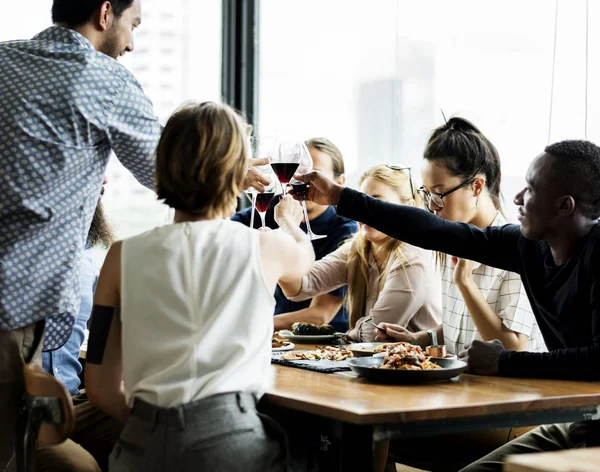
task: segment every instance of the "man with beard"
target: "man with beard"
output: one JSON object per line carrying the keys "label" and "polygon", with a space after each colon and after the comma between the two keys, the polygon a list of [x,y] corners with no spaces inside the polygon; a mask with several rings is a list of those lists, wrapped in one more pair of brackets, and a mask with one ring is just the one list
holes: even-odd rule
{"label": "man with beard", "polygon": [[54,0],[52,7],[53,25],[29,40],[0,43],[0,215],[0,419],[0,470],[15,470],[15,431],[24,388],[23,366],[30,362],[41,363],[41,350],[55,350],[67,343],[79,312],[80,294],[79,268],[106,166],[112,151],[140,182],[149,188],[154,186],[155,159],[153,155],[161,130],[150,101],[135,78],[115,59],[133,49],[133,30],[141,23],[141,0]]}
{"label": "man with beard", "polygon": [[[94,247],[110,248],[114,240],[113,231],[105,214],[101,198],[99,198],[93,217],[80,267],[80,279],[81,301],[79,312],[69,339],[61,348],[43,353],[42,361],[45,370],[56,377],[67,389],[72,396],[75,407],[76,417],[75,429],[70,439],[59,445],[46,445],[38,444],[36,452],[36,472],[48,472],[59,471],[64,472],[108,470],[108,457],[122,430],[122,425],[91,405],[87,400],[85,393],[81,394],[79,390],[82,366],[79,360],[80,349],[84,339],[84,334],[92,309],[94,292],[99,272],[92,259],[92,252]],[[104,178],[101,195],[102,197],[107,179]]]}

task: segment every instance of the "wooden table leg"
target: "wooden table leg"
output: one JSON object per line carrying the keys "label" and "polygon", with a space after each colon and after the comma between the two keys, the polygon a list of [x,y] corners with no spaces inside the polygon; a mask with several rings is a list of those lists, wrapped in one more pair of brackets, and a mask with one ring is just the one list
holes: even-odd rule
{"label": "wooden table leg", "polygon": [[340,472],[359,471],[373,471],[373,430],[372,426],[364,425],[344,424],[342,427],[342,439],[340,465]]}

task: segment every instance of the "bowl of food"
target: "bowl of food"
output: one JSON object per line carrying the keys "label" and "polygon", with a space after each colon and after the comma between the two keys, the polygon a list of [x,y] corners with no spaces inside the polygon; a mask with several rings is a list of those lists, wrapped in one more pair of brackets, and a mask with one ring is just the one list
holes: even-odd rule
{"label": "bowl of food", "polygon": [[348,362],[349,367],[360,376],[374,382],[402,384],[431,382],[451,379],[461,374],[467,367],[466,363],[460,360],[436,358],[431,358],[424,353],[421,347],[406,343],[398,343],[395,347],[391,348],[382,356],[365,357],[352,359]]}

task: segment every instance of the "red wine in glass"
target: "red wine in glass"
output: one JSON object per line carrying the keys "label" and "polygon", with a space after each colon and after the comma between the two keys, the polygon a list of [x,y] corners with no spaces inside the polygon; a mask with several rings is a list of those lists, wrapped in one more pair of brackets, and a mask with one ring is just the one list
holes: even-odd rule
{"label": "red wine in glass", "polygon": [[256,194],[256,209],[260,212],[258,213],[263,213],[267,211],[269,207],[270,203],[274,196],[276,192],[265,192]]}
{"label": "red wine in glass", "polygon": [[294,191],[294,194],[301,200],[306,200],[308,191],[308,184],[297,180],[292,180],[291,179],[290,184]]}
{"label": "red wine in glass", "polygon": [[282,185],[286,186],[285,185],[289,183],[297,169],[298,169],[299,163],[290,163],[271,163],[271,167],[277,176]]}

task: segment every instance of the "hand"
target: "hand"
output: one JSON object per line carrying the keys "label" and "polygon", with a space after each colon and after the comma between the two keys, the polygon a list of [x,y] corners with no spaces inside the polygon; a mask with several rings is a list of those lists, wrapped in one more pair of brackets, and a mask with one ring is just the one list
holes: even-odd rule
{"label": "hand", "polygon": [[255,169],[256,166],[261,166],[269,164],[269,158],[256,158],[254,159],[250,159],[250,166],[248,170],[242,186],[242,190],[246,190],[251,187],[255,189],[259,192],[264,192],[266,188],[270,183],[270,180],[263,175],[259,170]]}
{"label": "hand", "polygon": [[499,360],[502,352],[505,351],[503,344],[498,340],[486,342],[478,340],[474,340],[470,346],[464,346],[467,348],[458,354],[459,359],[464,360],[467,364],[467,372],[472,374],[485,375],[498,375],[499,371]]}
{"label": "hand", "polygon": [[[318,171],[313,171],[303,175],[294,175],[295,178],[303,182],[309,183],[307,195],[307,199],[321,205],[337,205],[339,201],[343,188],[341,185],[336,184],[320,172]],[[293,190],[289,194],[294,195]]]}
{"label": "hand", "polygon": [[454,257],[452,257],[452,261],[455,266],[453,277],[454,283],[459,284],[464,284],[472,280],[472,276],[475,266],[476,262],[471,260]]}
{"label": "hand", "polygon": [[378,325],[381,328],[385,329],[386,333],[385,334],[379,330],[375,328],[373,328],[376,334],[375,338],[377,342],[378,341],[396,341],[408,342],[412,344],[416,344],[414,334],[410,332],[403,327],[398,325],[383,322]]}
{"label": "hand", "polygon": [[286,220],[291,224],[295,226],[299,226],[304,217],[301,205],[289,195],[287,195],[282,197],[274,209],[274,216],[275,220],[279,226],[282,226],[282,222]]}

